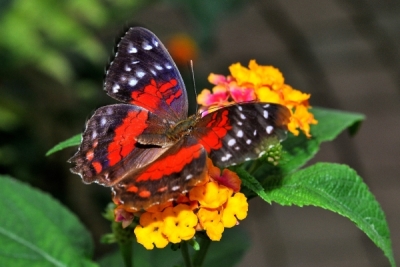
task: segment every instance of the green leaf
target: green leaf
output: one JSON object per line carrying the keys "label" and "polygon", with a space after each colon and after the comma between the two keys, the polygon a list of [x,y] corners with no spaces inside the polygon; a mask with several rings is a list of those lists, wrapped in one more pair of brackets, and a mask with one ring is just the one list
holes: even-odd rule
{"label": "green leaf", "polygon": [[81,134],[78,134],[74,136],[62,142],[61,142],[55,146],[46,153],[46,156],[48,156],[56,152],[68,147],[75,146],[79,145],[81,141]]}
{"label": "green leaf", "polygon": [[[230,169],[236,173],[240,178],[242,182],[242,185],[249,189],[258,195],[260,198],[269,203],[271,203],[271,199],[270,198],[266,193],[263,187],[256,178],[255,178],[242,168],[240,167],[231,167]],[[247,195],[249,194],[244,193]]]}
{"label": "green leaf", "polygon": [[[210,246],[209,251],[205,259],[203,266],[212,267],[230,267],[239,263],[245,252],[250,246],[248,235],[240,226],[229,229],[225,229],[221,241],[217,242],[212,242]],[[174,251],[169,247],[162,249],[147,250],[141,245],[134,241],[133,252],[134,263],[133,266],[147,267],[170,266],[183,266],[182,256],[180,251]],[[106,267],[113,266],[123,266],[122,257],[118,251],[105,256],[100,261],[100,266]],[[192,254],[194,252],[192,248],[191,250]]]}
{"label": "green leaf", "polygon": [[93,246],[90,234],[73,214],[71,213],[57,201],[48,195],[40,191],[7,176],[0,176],[0,261],[2,266],[97,266],[97,264],[91,261],[93,250]]}
{"label": "green leaf", "polygon": [[318,151],[322,142],[331,141],[335,139],[340,133],[347,129],[354,134],[359,125],[365,119],[364,115],[357,113],[346,112],[322,108],[313,108],[312,112],[319,123],[311,126],[311,131],[312,137],[308,138],[303,134],[296,136],[289,134],[288,138],[282,143],[283,149],[282,157],[277,167],[270,164],[264,164],[254,176],[261,181],[265,176],[266,173],[273,175],[281,176],[290,173],[304,165],[311,159],[313,158]]}
{"label": "green leaf", "polygon": [[383,212],[380,206],[366,185],[354,170],[344,165],[325,163],[319,163],[312,166],[289,175],[282,179],[271,178],[265,186],[267,193],[272,200],[281,205],[293,205],[302,206],[311,205],[323,208],[337,213],[348,218],[356,224],[384,253],[394,267],[395,263],[392,251],[389,229]]}

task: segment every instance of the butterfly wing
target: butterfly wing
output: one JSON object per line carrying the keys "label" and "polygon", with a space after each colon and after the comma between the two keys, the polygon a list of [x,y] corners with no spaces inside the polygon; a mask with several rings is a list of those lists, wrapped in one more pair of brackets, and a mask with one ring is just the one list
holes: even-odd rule
{"label": "butterfly wing", "polygon": [[151,32],[143,28],[135,27],[128,30],[117,46],[117,52],[106,73],[104,88],[110,96],[120,101],[136,105],[143,107],[157,115],[170,121],[176,122],[186,118],[188,110],[188,103],[186,90],[180,74],[174,62],[164,46],[156,36]]}
{"label": "butterfly wing", "polygon": [[208,153],[213,163],[220,167],[225,167],[240,163],[247,160],[259,158],[268,149],[270,145],[284,139],[286,135],[286,126],[289,121],[290,116],[290,112],[286,107],[276,104],[251,102],[247,103],[237,104],[222,108],[214,112],[208,114],[199,120],[196,126],[196,130],[193,135],[197,137]]}
{"label": "butterfly wing", "polygon": [[160,155],[165,149],[160,146],[143,146],[137,143],[136,138],[147,131],[155,133],[160,133],[165,132],[165,125],[158,116],[141,107],[125,104],[116,104],[102,107],[95,111],[94,115],[87,121],[85,130],[82,137],[82,141],[78,151],[69,161],[76,165],[70,170],[74,173],[79,174],[86,183],[96,182],[108,186],[112,185],[120,179],[121,175],[128,171],[135,170],[148,164]]}
{"label": "butterfly wing", "polygon": [[207,154],[203,146],[199,143],[197,139],[190,136],[185,136],[153,162],[149,165],[142,168],[138,172],[132,173],[126,173],[123,179],[112,188],[114,201],[115,203],[119,203],[130,209],[135,210],[146,209],[151,206],[157,204],[164,203],[171,200],[177,199],[180,195],[185,193],[198,183],[204,180],[206,173],[206,160]]}

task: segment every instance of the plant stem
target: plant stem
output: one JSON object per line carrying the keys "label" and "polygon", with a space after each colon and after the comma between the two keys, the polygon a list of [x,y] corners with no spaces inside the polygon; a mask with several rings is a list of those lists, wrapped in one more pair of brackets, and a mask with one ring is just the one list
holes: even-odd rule
{"label": "plant stem", "polygon": [[132,240],[128,240],[130,241],[118,242],[123,259],[125,266],[126,267],[133,267],[133,262],[132,260],[133,256],[132,244]]}
{"label": "plant stem", "polygon": [[200,267],[202,266],[206,255],[209,247],[211,243],[211,241],[208,237],[208,236],[203,235],[200,239],[200,249],[194,256],[194,261],[193,259],[194,265],[194,267]]}
{"label": "plant stem", "polygon": [[193,265],[190,258],[189,252],[188,245],[186,241],[182,241],[181,244],[181,251],[184,261],[186,267],[193,267]]}

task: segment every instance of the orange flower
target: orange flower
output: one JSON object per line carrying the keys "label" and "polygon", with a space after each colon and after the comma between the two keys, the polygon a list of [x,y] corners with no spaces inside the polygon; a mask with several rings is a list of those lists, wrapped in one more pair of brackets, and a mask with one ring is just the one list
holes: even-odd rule
{"label": "orange flower", "polygon": [[[263,102],[276,103],[286,106],[292,113],[288,129],[295,135],[299,134],[299,128],[308,137],[310,137],[310,124],[316,124],[317,122],[312,113],[309,112],[310,107],[308,103],[310,95],[301,92],[284,83],[284,78],[282,74],[278,69],[271,66],[262,66],[257,64],[255,60],[251,60],[248,68],[244,67],[239,63],[232,64],[229,68],[231,75],[225,77],[221,75],[214,74],[210,74],[209,81],[216,86],[211,91],[205,88],[198,98],[198,103],[204,106],[205,110],[216,106],[220,107],[232,103],[237,103],[255,100]],[[222,90],[224,93],[223,101],[221,101],[221,95]]]}
{"label": "orange flower", "polygon": [[176,63],[177,65],[184,66],[191,60],[195,60],[197,57],[197,50],[198,52],[197,46],[194,40],[189,36],[181,33],[182,34],[177,34],[171,37],[167,45],[167,47],[172,57]]}

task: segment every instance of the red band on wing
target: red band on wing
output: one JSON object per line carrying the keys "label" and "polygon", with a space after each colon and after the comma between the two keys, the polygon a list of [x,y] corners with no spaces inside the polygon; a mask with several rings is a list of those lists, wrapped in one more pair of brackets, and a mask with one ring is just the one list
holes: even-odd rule
{"label": "red band on wing", "polygon": [[213,113],[211,120],[207,124],[206,126],[208,130],[206,134],[202,136],[200,142],[205,148],[208,154],[212,150],[216,150],[222,148],[222,143],[221,141],[228,131],[232,129],[232,127],[230,124],[228,116],[229,110],[225,110],[220,113],[218,112]]}
{"label": "red band on wing", "polygon": [[148,168],[137,178],[137,182],[161,179],[163,176],[167,176],[173,173],[179,173],[183,169],[185,165],[189,164],[194,158],[199,158],[201,155],[202,147],[199,143],[189,147],[182,147],[176,154],[170,155],[164,158],[159,160],[154,164],[153,164]]}
{"label": "red band on wing", "polygon": [[115,130],[115,135],[113,141],[109,144],[108,149],[108,154],[109,166],[113,166],[118,162],[124,157],[126,156],[134,149],[136,141],[135,138],[139,135],[146,129],[148,125],[146,123],[148,116],[148,112],[144,110],[137,110],[128,112],[127,117],[123,119],[122,124],[118,126]]}
{"label": "red band on wing", "polygon": [[[176,99],[182,95],[182,89],[178,88],[179,89],[173,89],[178,85],[178,81],[176,79],[172,79],[158,86],[156,82],[153,78],[149,85],[145,86],[142,90],[132,92],[131,96],[133,100],[130,102],[133,104],[140,103],[147,108],[152,111],[156,111],[160,104],[160,101],[164,99],[168,106]],[[177,91],[174,93],[175,90]]]}

